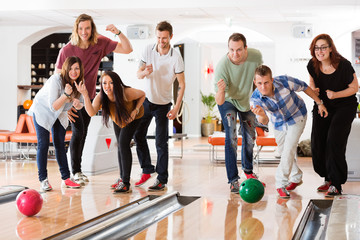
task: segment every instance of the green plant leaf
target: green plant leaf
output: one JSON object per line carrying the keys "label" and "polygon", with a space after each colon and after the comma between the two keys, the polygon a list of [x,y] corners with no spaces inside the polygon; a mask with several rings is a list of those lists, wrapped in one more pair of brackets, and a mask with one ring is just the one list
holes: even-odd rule
{"label": "green plant leaf", "polygon": [[210,95],[205,95],[201,92],[200,91],[201,95],[201,100],[204,105],[206,108],[206,115],[204,116],[205,120],[207,123],[211,123],[212,117],[213,119],[212,113],[216,104],[215,95],[212,93],[208,94]]}

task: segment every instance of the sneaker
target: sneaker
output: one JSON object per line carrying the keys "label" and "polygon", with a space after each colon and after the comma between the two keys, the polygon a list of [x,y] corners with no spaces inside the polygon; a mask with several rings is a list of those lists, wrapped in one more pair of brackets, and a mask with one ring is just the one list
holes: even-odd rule
{"label": "sneaker", "polygon": [[82,174],[81,172],[77,172],[77,174],[76,172],[73,178],[76,183],[83,186],[85,185],[85,183],[83,179]]}
{"label": "sneaker", "polygon": [[49,182],[47,178],[45,180],[41,181],[41,189],[44,191],[51,191],[52,189],[52,187]]}
{"label": "sneaker", "polygon": [[283,187],[281,188],[277,188],[277,192],[278,192],[280,198],[290,198],[290,194],[289,193],[286,189],[287,188]]}
{"label": "sneaker", "polygon": [[318,190],[316,191],[322,192],[326,192],[328,191],[331,184],[331,182],[329,181],[324,181],[324,183],[316,189]]}
{"label": "sneaker", "polygon": [[61,187],[64,188],[80,188],[81,186],[81,185],[73,181],[69,178],[65,180],[62,180],[62,184]]}
{"label": "sneaker", "polygon": [[[247,179],[253,178],[254,179],[258,179],[257,175],[254,173],[248,174],[244,172],[245,175]],[[266,186],[266,184],[265,183],[260,181],[265,188]]]}
{"label": "sneaker", "polygon": [[131,187],[130,189],[130,184],[128,185],[122,182],[120,182],[115,189],[113,193],[128,193],[132,192]]}
{"label": "sneaker", "polygon": [[286,187],[287,192],[288,191],[291,191],[295,189],[296,187],[300,186],[303,182],[304,181],[300,181],[299,183],[290,182]]}
{"label": "sneaker", "polygon": [[239,194],[239,190],[240,186],[239,182],[236,180],[237,181],[233,181],[230,185],[231,194],[232,193],[234,193]]}
{"label": "sneaker", "polygon": [[88,177],[81,172],[80,173],[80,174],[84,182],[89,182],[89,181]]}
{"label": "sneaker", "polygon": [[119,184],[120,182],[121,184],[122,180],[123,179],[119,178],[111,185],[110,184],[110,188],[113,189],[117,188],[117,187]]}
{"label": "sneaker", "polygon": [[325,195],[325,197],[333,197],[337,195],[341,195],[341,192],[338,191],[335,186],[331,185],[330,186],[328,190]]}
{"label": "sneaker", "polygon": [[144,184],[148,180],[151,178],[151,174],[145,174],[143,173],[140,180],[139,181],[135,183],[135,187],[138,187]]}
{"label": "sneaker", "polygon": [[166,184],[161,183],[157,178],[155,182],[152,186],[151,185],[148,189],[148,191],[161,191],[165,190],[166,186]]}

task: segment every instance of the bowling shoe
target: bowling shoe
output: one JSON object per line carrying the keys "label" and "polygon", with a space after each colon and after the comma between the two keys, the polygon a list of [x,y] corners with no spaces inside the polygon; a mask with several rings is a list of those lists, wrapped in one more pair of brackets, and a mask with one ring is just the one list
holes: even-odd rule
{"label": "bowling shoe", "polygon": [[41,189],[44,191],[51,191],[52,189],[52,187],[49,182],[47,178],[45,180],[41,181]]}
{"label": "bowling shoe", "polygon": [[290,198],[290,194],[289,193],[286,189],[287,188],[283,187],[281,188],[277,188],[277,192],[278,192],[280,198]]}
{"label": "bowling shoe", "polygon": [[239,182],[237,180],[233,182],[230,184],[230,188],[232,194],[233,193],[239,194],[239,190],[240,186]]}
{"label": "bowling shoe", "polygon": [[120,182],[115,189],[113,193],[128,193],[132,192],[131,187],[130,189],[130,184],[125,184],[124,182]]}
{"label": "bowling shoe", "polygon": [[81,186],[81,185],[75,182],[74,182],[69,178],[65,180],[62,180],[62,184],[61,187],[64,188],[80,188]]}
{"label": "bowling shoe", "polygon": [[297,183],[291,182],[286,186],[286,190],[291,191],[295,189],[295,188],[299,186],[304,182],[301,181]]}
{"label": "bowling shoe", "polygon": [[341,192],[337,190],[335,186],[331,185],[325,195],[325,197],[331,198],[337,195],[341,195]]}
{"label": "bowling shoe", "polygon": [[[248,174],[244,172],[245,175],[247,179],[253,178],[254,179],[258,179],[257,175],[254,173]],[[263,182],[261,182],[264,187],[266,187],[266,184]]]}
{"label": "bowling shoe", "polygon": [[331,182],[329,181],[324,181],[324,183],[316,189],[318,190],[316,191],[322,192],[326,192],[328,191],[331,184]]}
{"label": "bowling shoe", "polygon": [[120,182],[121,184],[122,180],[123,179],[119,178],[110,186],[111,189],[115,189],[119,184]]}
{"label": "bowling shoe", "polygon": [[75,183],[76,181],[76,183],[81,185],[84,186],[85,184],[85,183],[81,174],[81,172],[77,172],[77,174],[76,172],[73,178]]}
{"label": "bowling shoe", "polygon": [[80,174],[84,182],[89,182],[89,180],[87,176],[81,172],[80,173]]}
{"label": "bowling shoe", "polygon": [[138,187],[142,185],[148,181],[151,177],[151,174],[145,174],[143,173],[140,180],[139,181],[135,183],[135,187]]}
{"label": "bowling shoe", "polygon": [[149,190],[147,191],[161,191],[165,190],[166,186],[166,184],[162,183],[157,179],[156,179],[155,183],[147,189]]}

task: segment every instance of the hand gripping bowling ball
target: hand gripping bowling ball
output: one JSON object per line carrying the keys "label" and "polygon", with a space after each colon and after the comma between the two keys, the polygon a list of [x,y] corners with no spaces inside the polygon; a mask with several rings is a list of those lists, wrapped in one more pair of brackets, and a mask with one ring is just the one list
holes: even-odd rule
{"label": "hand gripping bowling ball", "polygon": [[260,181],[259,180],[250,178],[241,183],[239,191],[239,193],[242,199],[246,202],[251,203],[255,203],[262,199],[262,198],[264,194],[264,187]]}
{"label": "hand gripping bowling ball", "polygon": [[43,198],[42,197],[36,190],[30,189],[26,189],[21,192],[17,195],[16,202],[18,210],[24,215],[27,216],[31,216],[35,215],[41,210],[43,202]]}

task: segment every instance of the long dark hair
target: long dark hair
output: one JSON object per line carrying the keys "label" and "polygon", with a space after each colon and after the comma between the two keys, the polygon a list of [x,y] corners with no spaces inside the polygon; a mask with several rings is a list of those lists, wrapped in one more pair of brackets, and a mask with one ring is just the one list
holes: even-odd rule
{"label": "long dark hair", "polygon": [[71,83],[71,78],[70,80],[69,74],[71,67],[73,64],[78,63],[80,68],[80,74],[78,78],[74,81],[78,84],[84,79],[84,69],[80,58],[73,56],[72,57],[68,57],[63,64],[60,75],[62,80],[62,84],[65,89],[65,87],[66,84],[70,84],[72,87],[74,97],[77,98],[81,95],[78,91],[74,83]]}
{"label": "long dark hair", "polygon": [[332,65],[336,70],[341,60],[344,59],[337,50],[335,45],[331,37],[327,34],[321,34],[317,36],[316,36],[311,43],[310,47],[309,49],[312,57],[312,61],[315,71],[316,75],[318,76],[320,72],[320,61],[317,60],[315,53],[315,46],[317,41],[321,39],[325,40],[331,49],[330,56],[331,65]]}
{"label": "long dark hair", "polygon": [[125,103],[126,100],[124,88],[130,88],[130,87],[124,84],[118,74],[112,71],[106,71],[101,77],[101,88],[100,92],[102,108],[103,124],[108,127],[108,124],[110,112],[110,101],[103,89],[103,85],[102,83],[104,76],[108,76],[112,79],[113,83],[113,90],[115,101],[115,116],[119,122],[119,124],[125,124],[125,123],[130,117],[130,113],[126,110]]}

